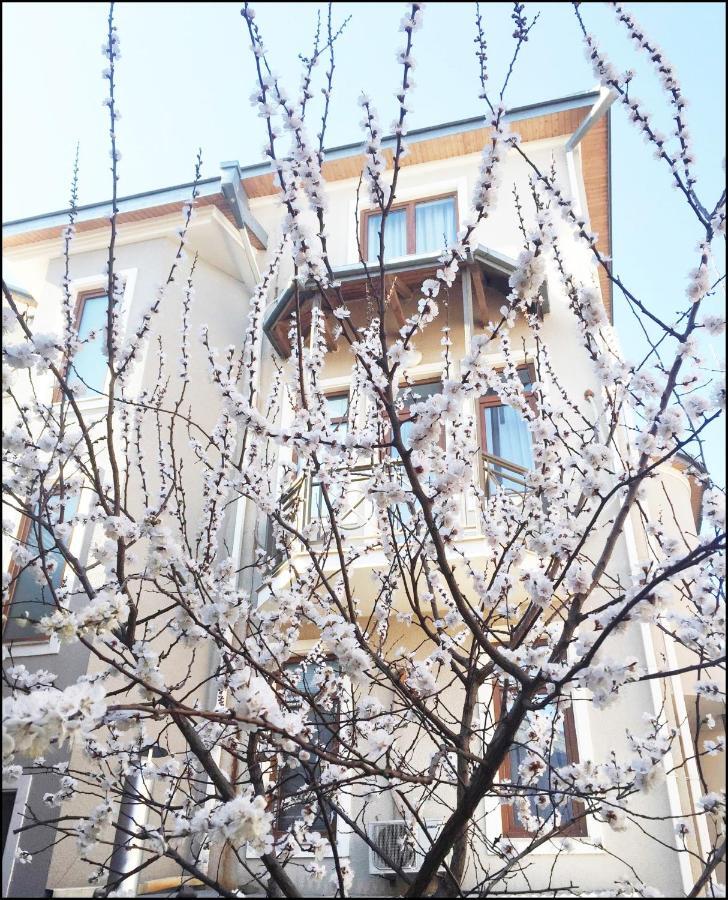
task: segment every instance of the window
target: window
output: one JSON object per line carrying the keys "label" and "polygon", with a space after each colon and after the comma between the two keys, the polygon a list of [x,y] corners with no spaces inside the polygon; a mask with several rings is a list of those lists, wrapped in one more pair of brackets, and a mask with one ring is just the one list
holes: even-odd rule
{"label": "window", "polygon": [[[560,720],[556,719],[556,706],[541,711],[540,715],[550,717],[551,737],[549,743],[548,765],[540,777],[533,782],[533,792],[528,799],[531,814],[545,824],[546,830],[552,830],[554,806],[547,794],[558,786],[552,775],[553,770],[579,760],[572,708],[562,709]],[[528,748],[533,742],[530,736],[531,722],[529,713],[520,726],[501,770],[501,778],[515,783],[519,782],[518,770],[528,752]],[[575,836],[583,836],[587,834],[582,804],[564,795],[560,795],[562,799],[559,808],[562,824],[572,822],[561,833]],[[515,805],[502,805],[503,833],[510,837],[528,837],[532,834],[523,822]],[[496,716],[500,716],[499,709],[501,703],[496,702]],[[539,799],[538,788],[542,788],[544,792]]]}
{"label": "window", "polygon": [[[410,389],[410,395],[399,415],[401,426],[400,430],[403,443],[408,449],[410,445],[410,436],[414,422],[411,417],[410,406],[424,401],[433,396],[442,393],[442,385],[439,381],[425,382],[413,385]],[[393,458],[399,458],[399,452],[393,447],[391,451]],[[444,447],[444,428],[440,433],[440,442]]]}
{"label": "window", "polygon": [[104,390],[108,372],[106,338],[107,314],[108,302],[106,292],[94,291],[78,295],[77,318],[76,323],[79,339],[82,343],[69,365],[67,375],[69,386],[73,387],[77,396],[96,396]]}
{"label": "window", "polygon": [[[349,403],[349,393],[335,394],[326,396],[327,411],[332,430],[338,440],[344,440],[348,431]],[[311,485],[310,508],[309,519],[320,519],[326,517],[328,512],[323,498],[323,494],[320,482],[312,480]]]}
{"label": "window", "polygon": [[[409,255],[436,252],[454,243],[456,236],[456,204],[454,195],[420,202],[414,201],[392,207],[386,219],[385,228],[385,261]],[[366,240],[365,255],[369,262],[377,261],[379,249],[379,234],[381,227],[381,213],[371,212],[365,215],[365,236]]]}
{"label": "window", "polygon": [[[8,641],[36,641],[45,639],[33,624],[56,609],[50,589],[46,583],[40,584],[35,577],[36,569],[31,565],[21,568],[11,562],[10,573],[12,578],[6,610],[7,616],[3,631],[3,640]],[[31,562],[39,556],[39,546],[44,550],[46,561],[56,564],[50,579],[54,591],[61,586],[65,567],[65,559],[56,546],[56,539],[47,527],[24,516],[18,534],[18,539],[31,554]],[[78,505],[78,497],[66,497],[63,504],[57,503],[58,522],[69,520],[76,512]],[[22,625],[17,621],[27,613],[31,621]],[[50,509],[53,498],[47,503]],[[40,545],[38,541],[40,532]]]}
{"label": "window", "polygon": [[[410,437],[414,423],[410,409],[411,405],[422,402],[433,396],[442,392],[442,383],[438,381],[417,383],[410,388],[410,394],[399,414],[400,423],[400,432],[403,444],[406,448],[410,448]],[[410,522],[412,518],[409,502],[396,502],[391,508],[394,518],[394,522],[396,529]],[[401,466],[394,466],[391,472],[391,478],[404,486],[405,490],[409,488],[409,482]],[[390,447],[390,458],[395,461],[400,459],[399,451],[394,447]],[[445,436],[443,427],[440,432],[440,445],[444,447]],[[423,482],[427,484],[431,476],[426,475]]]}
{"label": "window", "polygon": [[[497,460],[487,460],[488,487],[502,487],[508,490],[519,490],[526,486],[523,480],[524,471],[533,468],[533,459],[531,437],[527,422],[519,412],[510,406],[502,404],[496,392],[490,390],[487,395],[480,400],[480,425],[483,452]],[[527,398],[530,402],[532,396],[531,387],[534,379],[531,367],[522,367],[518,371]]]}
{"label": "window", "polygon": [[[320,758],[313,753],[306,764],[295,763],[276,770],[277,788],[275,819],[275,830],[280,833],[288,832],[293,824],[302,817],[305,806],[311,804],[318,810],[311,829],[327,836],[325,815],[335,833],[336,823],[335,813],[327,808],[323,810],[314,792],[308,789],[309,784],[320,784]],[[338,702],[329,710],[314,710],[310,703],[315,705],[318,688],[313,682],[318,666],[293,663],[285,666],[284,670],[289,676],[298,677],[296,688],[305,694],[305,701],[292,693],[288,704],[293,708],[299,707],[304,701],[309,711],[307,718],[314,725],[315,733],[311,742],[325,749],[335,750],[340,719]]]}
{"label": "window", "polygon": [[15,805],[16,791],[12,790],[2,790],[2,850],[4,852],[9,831],[10,823]]}
{"label": "window", "polygon": [[[407,220],[406,211],[402,209],[392,209],[387,217],[385,227],[385,249],[384,253],[385,261],[395,258],[406,256],[408,251],[407,242]],[[379,250],[379,233],[381,226],[381,214],[372,214],[367,217],[367,244],[369,261],[376,261]]]}
{"label": "window", "polygon": [[437,251],[444,248],[446,242],[449,246],[454,243],[456,231],[455,214],[455,201],[452,197],[415,204],[415,253],[423,253]]}
{"label": "window", "polygon": [[349,397],[348,393],[326,396],[326,403],[328,415],[333,431],[339,439],[345,438],[348,430],[349,402]]}

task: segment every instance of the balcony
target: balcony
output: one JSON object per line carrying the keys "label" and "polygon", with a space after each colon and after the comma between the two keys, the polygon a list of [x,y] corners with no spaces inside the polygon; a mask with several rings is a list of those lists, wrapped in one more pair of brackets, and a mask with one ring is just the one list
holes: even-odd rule
{"label": "balcony", "polygon": [[[306,533],[313,546],[319,546],[330,532],[328,513],[319,483],[310,475],[298,475],[281,495],[279,506],[281,516],[300,533]],[[372,462],[353,466],[345,496],[337,511],[336,519],[339,530],[346,539],[348,548],[358,542],[363,544],[377,537],[375,504],[369,494],[368,485],[374,474]],[[527,491],[527,468],[495,455],[481,451],[477,485],[489,498],[499,491],[518,494]],[[299,543],[285,535],[282,546],[277,540],[272,518],[268,517],[265,528],[265,539],[261,545],[264,555],[264,569],[268,576],[275,576],[283,567],[287,559],[294,560],[306,555]],[[460,505],[461,525],[466,540],[477,540],[481,535],[478,516],[472,513],[463,494]],[[377,464],[390,469],[387,477],[398,482],[403,476],[400,460],[392,458]],[[401,503],[394,507],[395,529],[404,527],[411,515],[407,504]]]}
{"label": "balcony", "polygon": [[[344,343],[344,338],[337,336],[337,329],[344,328],[352,336],[372,318],[372,301],[380,287],[378,263],[357,264],[334,268],[334,276],[339,285],[336,291],[327,288],[322,302],[321,292],[315,284],[299,285],[292,281],[272,304],[265,317],[264,331],[279,355],[285,359],[290,353],[288,335],[292,314],[298,309],[304,338],[309,335],[313,305],[319,302],[323,313],[329,352],[336,352]],[[508,280],[516,265],[515,261],[488,248],[479,246],[470,251],[450,292],[450,309],[454,317],[454,329],[467,320],[464,301],[467,295],[472,327],[481,328],[490,320],[496,320],[510,290]],[[424,279],[435,277],[441,253],[413,254],[386,262],[384,266],[386,299],[385,326],[389,336],[395,340],[406,318],[415,312],[420,296],[420,287]],[[332,309],[340,305],[340,298],[350,310],[350,318],[342,322],[333,316]],[[548,298],[544,282],[539,312],[548,312]]]}

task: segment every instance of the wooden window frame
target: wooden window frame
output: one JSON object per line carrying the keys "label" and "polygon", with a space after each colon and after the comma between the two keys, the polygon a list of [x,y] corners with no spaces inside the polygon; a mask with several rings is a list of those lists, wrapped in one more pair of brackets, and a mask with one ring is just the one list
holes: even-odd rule
{"label": "wooden window frame", "polygon": [[[481,450],[484,453],[489,453],[484,411],[487,408],[499,407],[504,405],[497,394],[489,397],[487,396],[480,397],[478,401],[478,424]],[[518,371],[528,371],[531,376],[531,384],[536,380],[534,365],[530,363],[526,363],[516,367]],[[535,395],[532,389],[524,393],[525,398],[532,410],[535,410]],[[499,373],[504,370],[498,370]]]}
{"label": "wooden window frame", "polygon": [[[406,256],[416,255],[416,218],[415,209],[418,205],[445,199],[453,199],[455,228],[457,234],[459,219],[457,192],[452,191],[436,195],[418,198],[393,204],[389,212],[405,210],[406,214]],[[378,261],[378,257],[369,258],[368,236],[369,220],[372,216],[378,216],[382,215],[382,209],[372,208],[362,211],[360,230],[360,244],[364,260],[367,264]]]}
{"label": "wooden window frame", "polygon": [[[274,750],[270,764],[270,774],[277,787],[269,802],[268,811],[273,813],[273,819],[272,832],[275,840],[288,834],[287,830],[282,830],[279,826],[283,800],[278,782],[279,771],[278,760],[279,750]],[[304,656],[293,655],[282,667],[299,665],[306,661]],[[334,840],[338,838],[338,815],[331,809],[333,817],[331,824]],[[341,725],[341,712],[340,701],[337,699],[337,735]],[[333,662],[335,658],[331,653],[323,658],[322,663]],[[334,748],[338,747],[338,736],[335,736],[333,743]],[[328,833],[321,836],[328,839]]]}
{"label": "wooden window frame", "polygon": [[[564,735],[567,760],[569,764],[579,762],[578,743],[572,704],[560,711],[563,716],[562,726]],[[584,806],[581,801],[570,798],[575,818],[561,827],[557,836],[588,837],[587,823],[584,814]],[[501,803],[501,813],[503,833],[507,838],[533,838],[535,833],[527,830],[516,821],[514,808],[510,803]],[[502,696],[507,687],[502,684],[496,684],[493,689],[494,711],[497,722],[500,718],[503,703]],[[512,780],[511,759],[511,746],[499,770],[500,782]]]}
{"label": "wooden window frame", "polygon": [[[85,306],[87,300],[93,299],[99,297],[106,297],[108,303],[108,291],[107,286],[103,285],[98,287],[85,289],[77,293],[75,298],[74,313],[74,329],[77,333],[80,327]],[[63,394],[59,384],[54,383],[52,402],[56,403],[60,402]],[[70,360],[64,360],[62,367],[62,374],[65,381],[69,376]],[[91,394],[92,398],[99,399],[99,396]],[[84,396],[77,399],[89,399]]]}
{"label": "wooden window frame", "polygon": [[[8,623],[18,581],[17,576],[24,569],[11,559],[8,569],[11,581],[2,610],[3,621],[2,626],[3,641],[7,641],[10,644],[15,645],[48,643],[51,638],[37,634],[7,639],[5,637],[5,630]],[[25,544],[27,540],[34,522],[29,516],[22,514],[15,538],[18,542]],[[62,582],[67,566],[67,562],[64,557],[59,577]],[[39,591],[42,591],[43,585],[38,584]]]}

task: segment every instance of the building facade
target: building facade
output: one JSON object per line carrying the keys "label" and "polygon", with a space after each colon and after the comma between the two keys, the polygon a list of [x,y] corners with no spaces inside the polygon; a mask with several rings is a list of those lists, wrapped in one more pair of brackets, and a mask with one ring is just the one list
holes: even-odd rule
{"label": "building facade", "polygon": [[[223,163],[220,177],[202,182],[186,250],[197,255],[193,333],[205,322],[214,347],[241,341],[250,302],[281,231],[281,205],[268,167]],[[416,304],[414,292],[437,268],[443,234],[453,240],[470,202],[486,132],[483,120],[473,119],[411,132],[387,235],[386,273],[391,285],[387,329],[395,335]],[[598,239],[601,251],[610,256],[609,96],[589,93],[508,112],[509,122],[542,170],[554,169]],[[190,194],[189,184],[120,200],[116,266],[125,283],[122,310],[126,328],[135,329],[174,255],[181,211]],[[513,203],[504,197],[494,214],[476,228],[471,257],[451,289],[448,312],[454,365],[466,355],[472,339],[499,313],[522,245]],[[44,850],[51,843],[42,832],[14,833],[26,805],[39,808],[49,785],[30,768],[17,783],[3,784],[3,810],[11,826],[4,834],[3,889],[9,896],[91,896],[84,864],[75,856],[70,840]],[[365,313],[366,274],[361,261],[375,258],[378,214],[358,205],[357,188],[363,162],[359,144],[328,151],[324,165],[329,215],[329,253],[356,326]],[[633,831],[621,835],[589,820],[568,860],[568,880],[587,892],[611,891],[638,861],[641,877],[667,895],[689,889],[699,873],[686,853],[661,852]],[[666,708],[679,733],[672,756],[692,756],[694,677],[678,675],[669,680],[669,697],[661,697],[650,681],[635,687],[629,697],[598,713],[578,703],[565,724],[564,752],[568,760],[589,760],[605,741],[619,749],[627,727],[640,731],[643,710]],[[45,332],[60,328],[63,263],[61,236],[65,212],[7,224],[3,229],[3,255],[12,270],[14,296],[34,309],[34,320]],[[528,435],[493,396],[484,396],[470,410],[479,428],[481,463],[477,476],[483,490],[520,489],[532,459]],[[95,301],[104,297],[109,207],[103,204],[80,209],[71,258],[71,283],[80,331],[94,329]],[[266,519],[240,501],[226,518],[226,541],[241,568],[266,551],[267,587],[243,574],[248,590],[260,592],[260,603],[289,583],[297,558],[281,561]],[[598,393],[598,381],[587,357],[574,351],[579,339],[561,285],[551,278],[545,287],[542,328],[564,384],[575,393]],[[17,585],[8,607],[4,636],[14,662],[53,671],[59,688],[74,682],[92,663],[87,651],[60,652],[57,644],[18,627],[13,610],[33,602],[33,585]],[[694,763],[673,773],[666,761],[667,777],[642,801],[666,847],[675,847],[674,820],[693,814],[701,791]],[[265,348],[258,376],[269,384],[290,353],[287,336],[294,307],[293,272],[284,266],[270,286],[264,316]],[[321,379],[332,421],[344,434],[352,416],[366,416],[364,407],[350,407],[352,360],[329,320],[329,349]],[[699,496],[686,466],[665,466],[649,487],[647,501],[657,515],[668,494],[674,507],[673,528],[696,534]],[[394,877],[377,867],[367,846],[341,822],[337,828],[338,854],[351,862],[358,895],[393,896]],[[621,637],[624,656],[634,656],[647,671],[681,667],[680,650],[653,626],[635,623]],[[351,547],[368,546],[375,532],[375,516],[366,492],[353,489],[347,497],[342,518]],[[418,342],[418,358],[409,370],[418,397],[437,392],[442,359],[439,332]],[[288,496],[299,528],[315,529],[321,517],[321,491],[314,478],[292,480]],[[647,554],[646,538],[637,520],[630,519],[614,556],[613,576],[628,575]],[[475,568],[484,564],[485,541],[477,510],[462,500],[460,550]],[[365,805],[367,826],[400,821],[401,813],[384,794],[370,803],[366,797],[350,797],[350,814],[357,818]],[[487,832],[523,841],[511,808],[485,802],[481,814]],[[172,887],[180,872],[171,864],[158,863],[135,879],[136,892]],[[366,598],[372,570],[383,563],[378,550],[367,550],[352,566],[350,576],[357,594]],[[529,169],[513,150],[506,160],[503,181],[527,197]],[[214,417],[217,395],[203,378],[191,382],[190,404]],[[157,381],[159,361],[152,342],[134,377],[151,391]],[[534,855],[534,870],[549,871],[559,850],[547,843]],[[73,547],[80,559],[89,550],[93,524],[73,534]],[[516,351],[526,392],[533,378],[528,347]],[[156,327],[173,344],[181,319],[170,313]],[[80,400],[85,414],[103,420],[103,400],[90,395]],[[278,462],[281,480],[296,467],[293,453],[282,449]],[[330,892],[330,882],[312,884],[303,873],[297,876],[308,895]],[[601,300],[612,319],[611,284],[600,272]],[[586,278],[590,261],[575,247],[571,267]],[[709,846],[708,824],[700,817],[694,838],[698,848]],[[231,886],[244,880],[234,860],[222,858]],[[202,507],[204,496],[191,492],[186,501],[190,521]],[[402,625],[401,643],[416,649],[417,635]],[[318,636],[301,633],[298,650],[304,654]],[[191,367],[207,365],[200,348],[191,350]],[[16,861],[18,846],[34,855],[31,866]],[[313,301],[305,299],[299,315],[311,321]],[[84,372],[91,381],[96,377],[92,349]],[[516,326],[512,335],[514,349],[529,332]],[[434,806],[426,812],[435,828],[443,813]],[[201,672],[215,661],[204,657],[195,661]],[[719,766],[706,769],[719,785]],[[280,415],[283,426],[290,414],[283,404]]]}

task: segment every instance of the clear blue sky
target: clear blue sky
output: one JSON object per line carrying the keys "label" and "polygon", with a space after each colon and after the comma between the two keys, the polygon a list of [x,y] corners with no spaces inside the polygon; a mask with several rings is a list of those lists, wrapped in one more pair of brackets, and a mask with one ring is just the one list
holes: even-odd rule
{"label": "clear blue sky", "polygon": [[[265,132],[248,99],[253,87],[253,65],[239,3],[120,3],[115,11],[123,48],[119,72],[121,191],[125,195],[191,180],[196,149],[202,145],[205,176],[216,176],[221,160],[237,159],[244,164],[259,161]],[[75,141],[81,145],[81,204],[109,197],[107,119],[102,106],[105,84],[100,77],[107,5],[99,3],[3,3],[3,221],[66,207]],[[700,235],[651,155],[628,125],[621,110],[614,110],[613,151],[614,266],[633,291],[649,298],[665,314],[682,306],[687,273],[695,262],[693,248]],[[725,6],[721,3],[634,3],[629,8],[674,64],[690,102],[688,121],[697,151],[698,189],[707,202],[715,202],[724,177],[725,93]],[[359,139],[357,95],[364,88],[377,100],[385,127],[393,117],[402,3],[334,3],[336,22],[351,14],[352,21],[339,43],[335,90],[327,142],[330,146]],[[415,54],[418,61],[411,128],[482,113],[472,41],[474,4],[433,2],[426,7],[423,30],[416,35]],[[595,84],[570,3],[526,4],[527,13],[542,11],[505,99],[511,107],[591,89]],[[258,3],[257,18],[274,67],[292,93],[298,86],[300,67],[296,53],[309,50],[317,4]],[[604,4],[583,4],[586,20],[601,37],[601,46],[619,67],[638,71],[635,92],[651,110],[658,109],[660,89]],[[487,32],[492,82],[499,82],[512,49],[511,3],[481,3]],[[617,301],[617,323],[627,355],[637,358],[642,348],[629,312]],[[715,474],[724,467],[723,436],[712,433],[707,451]],[[723,360],[722,342],[715,341],[707,352]]]}

